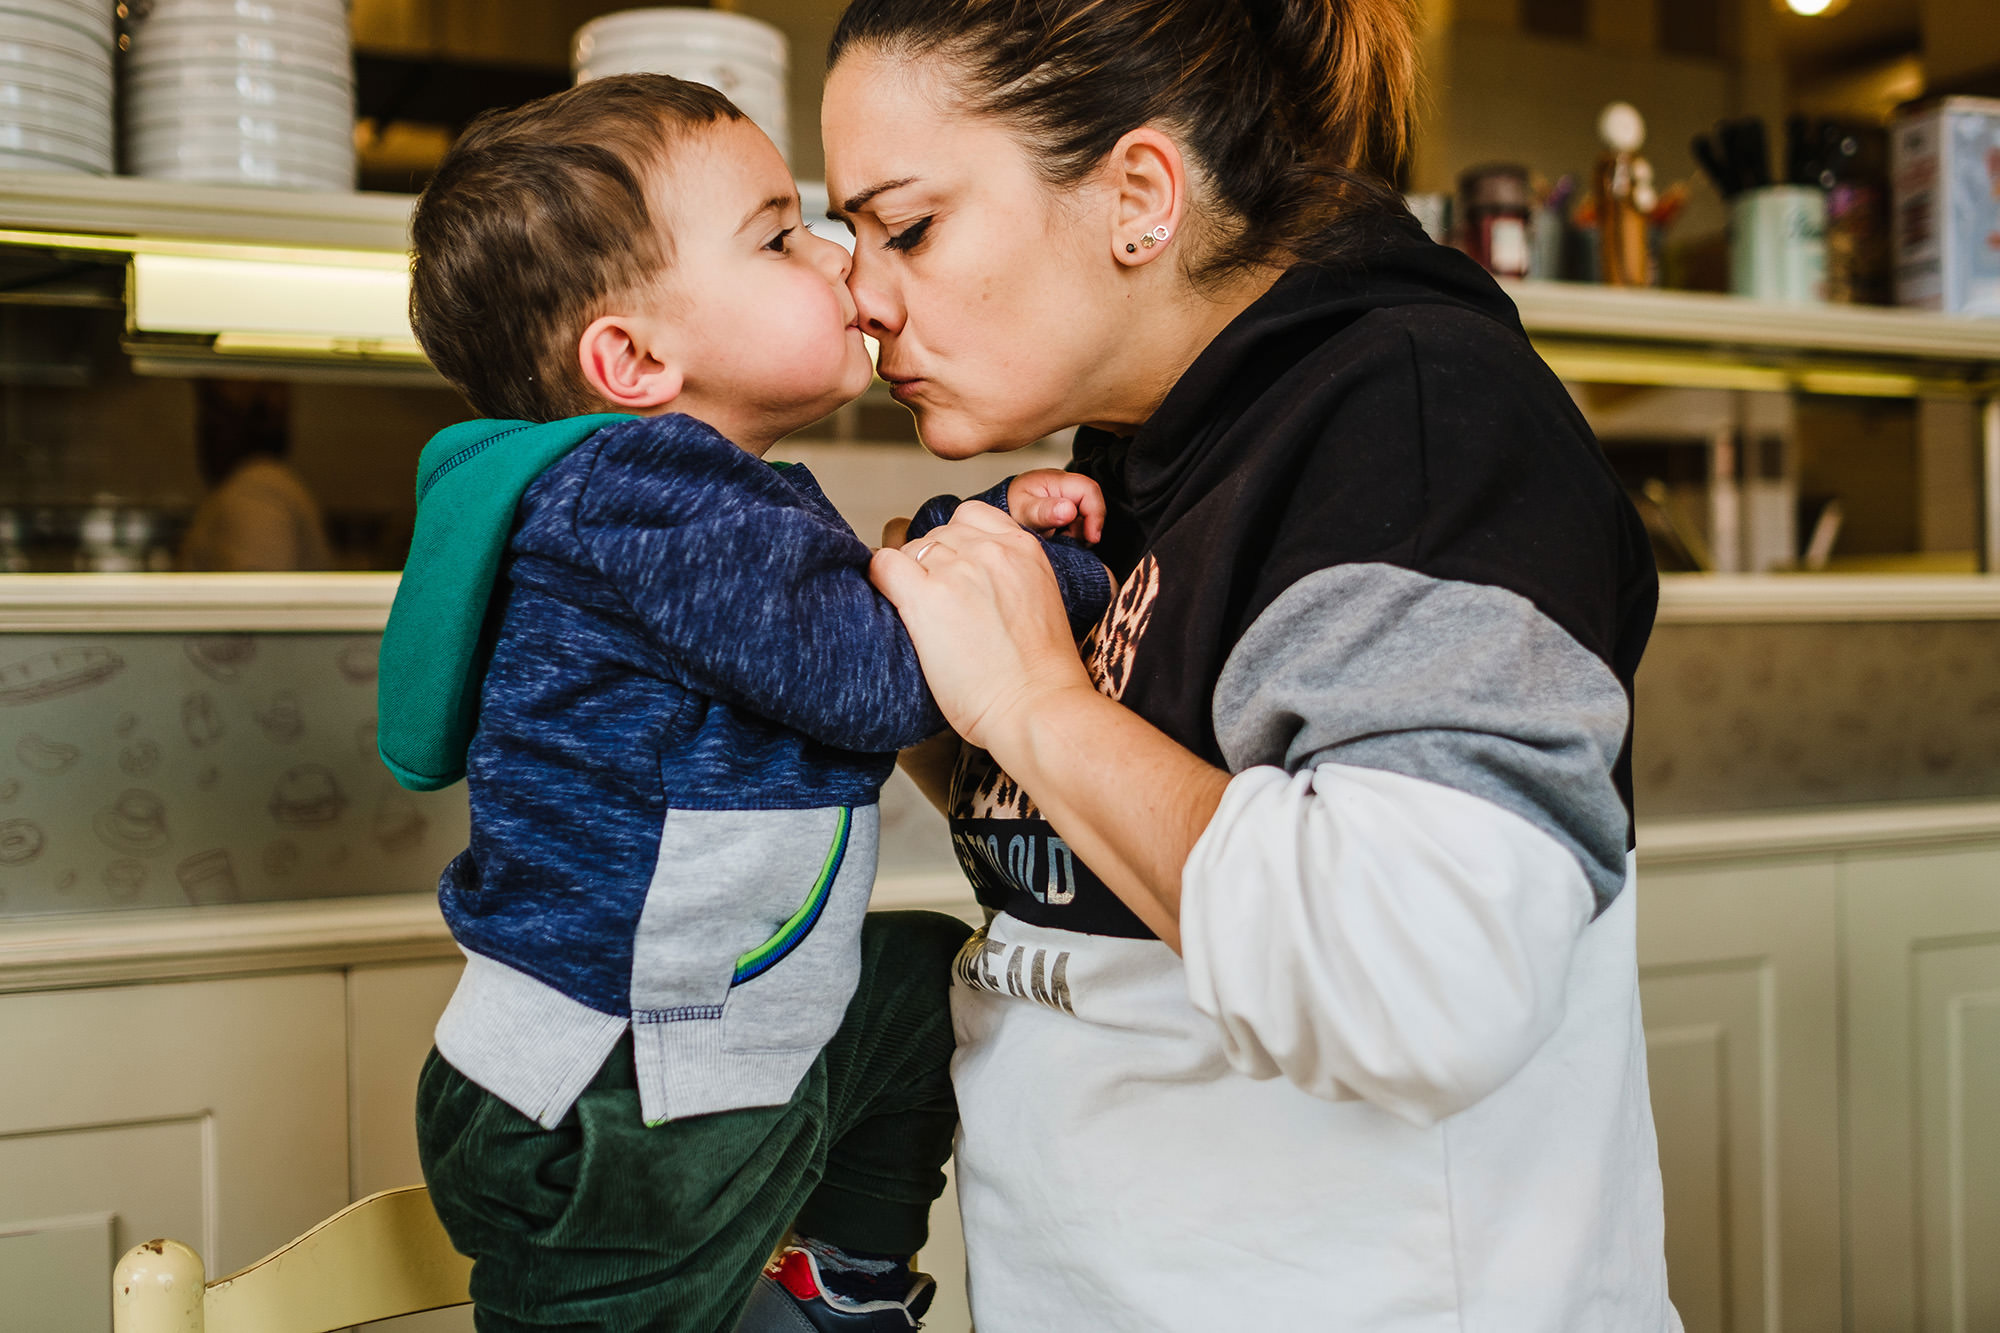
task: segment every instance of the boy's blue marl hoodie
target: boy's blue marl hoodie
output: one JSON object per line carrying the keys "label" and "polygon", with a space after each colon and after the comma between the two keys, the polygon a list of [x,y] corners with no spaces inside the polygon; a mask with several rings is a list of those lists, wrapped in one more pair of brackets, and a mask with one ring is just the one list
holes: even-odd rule
{"label": "boy's blue marl hoodie", "polygon": [[[442,910],[469,963],[435,1035],[440,1054],[468,1077],[546,1127],[558,1122],[629,1026],[633,1034],[643,1112],[649,1122],[785,1101],[841,1021],[859,975],[859,930],[875,874],[879,790],[901,749],[942,728],[901,620],[866,579],[870,555],[803,466],[767,465],[688,416],[579,418],[544,424],[477,420],[440,433],[419,460],[417,532],[382,647],[379,742],[384,760],[404,785],[431,789],[467,777],[472,841],[441,877]],[[1074,624],[1094,622],[1109,597],[1109,576],[1087,551],[1046,543]],[[949,515],[944,499],[925,506],[919,530]]]}

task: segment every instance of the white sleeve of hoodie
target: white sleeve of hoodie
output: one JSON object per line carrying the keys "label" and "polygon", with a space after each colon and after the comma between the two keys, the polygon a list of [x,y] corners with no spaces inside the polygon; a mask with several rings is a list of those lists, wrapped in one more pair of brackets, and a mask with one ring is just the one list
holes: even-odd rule
{"label": "white sleeve of hoodie", "polygon": [[1327,763],[1292,776],[1275,767],[1257,767],[1237,775],[1184,868],[1180,926],[1191,1000],[1218,1023],[1230,1063],[1252,1077],[1284,1076],[1308,1092],[1329,1099],[1362,1098],[1420,1126],[1465,1109],[1506,1082],[1551,1035],[1560,1021],[1572,948],[1592,914],[1592,892],[1574,855],[1524,819],[1476,796],[1396,773]]}

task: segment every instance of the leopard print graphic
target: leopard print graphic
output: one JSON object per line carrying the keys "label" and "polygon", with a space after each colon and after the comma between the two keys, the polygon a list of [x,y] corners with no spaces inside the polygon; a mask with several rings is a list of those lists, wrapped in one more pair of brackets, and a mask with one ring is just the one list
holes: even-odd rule
{"label": "leopard print graphic", "polygon": [[1129,682],[1139,643],[1149,626],[1160,585],[1160,573],[1157,559],[1149,554],[1136,567],[1100,621],[1087,635],[1081,649],[1089,676],[1097,690],[1113,700],[1120,700]]}
{"label": "leopard print graphic", "polygon": [[[1149,554],[1139,563],[1097,625],[1087,635],[1080,650],[1092,684],[1113,701],[1121,699],[1130,679],[1139,644],[1149,625],[1160,585],[1159,562]],[[984,751],[965,746],[953,775],[951,805],[957,819],[1041,819],[1040,812],[1025,792]]]}

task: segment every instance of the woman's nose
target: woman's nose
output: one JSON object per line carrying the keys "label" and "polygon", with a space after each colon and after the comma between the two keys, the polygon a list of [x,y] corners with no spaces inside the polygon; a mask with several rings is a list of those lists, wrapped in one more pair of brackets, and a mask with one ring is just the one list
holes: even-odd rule
{"label": "woman's nose", "polygon": [[847,282],[856,306],[861,330],[879,339],[899,333],[905,318],[903,307],[892,288],[881,280],[872,261],[863,258],[862,248],[858,247],[851,261]]}

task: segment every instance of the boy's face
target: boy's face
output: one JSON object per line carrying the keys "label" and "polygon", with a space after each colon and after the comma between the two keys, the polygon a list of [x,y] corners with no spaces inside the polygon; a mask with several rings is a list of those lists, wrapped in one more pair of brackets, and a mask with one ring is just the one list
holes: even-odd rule
{"label": "boy's face", "polygon": [[663,176],[658,224],[671,235],[672,270],[650,315],[663,322],[684,379],[680,394],[663,408],[695,416],[758,454],[781,436],[808,424],[861,394],[874,374],[845,280],[851,265],[845,249],[804,229],[794,181],[772,142],[749,121],[720,122],[695,134]]}

